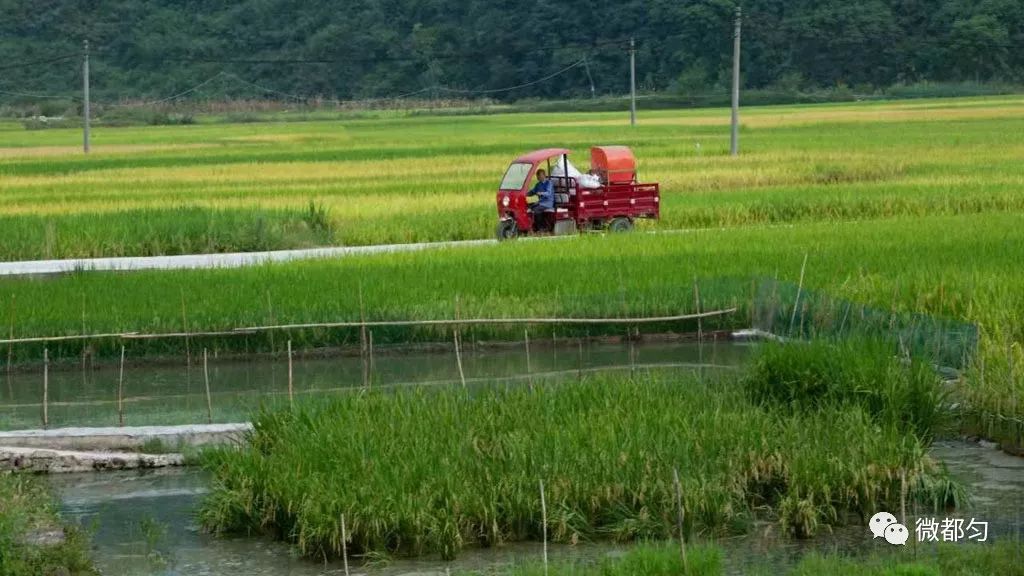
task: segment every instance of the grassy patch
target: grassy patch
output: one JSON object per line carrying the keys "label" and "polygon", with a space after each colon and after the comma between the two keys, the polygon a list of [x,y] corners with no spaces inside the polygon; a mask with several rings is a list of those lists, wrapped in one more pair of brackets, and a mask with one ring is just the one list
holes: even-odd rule
{"label": "grassy patch", "polygon": [[[34,576],[54,574],[69,574],[74,576],[95,574],[88,552],[87,536],[78,529],[63,526],[58,519],[51,497],[36,479],[22,475],[0,474],[0,574],[7,576]],[[34,541],[42,532],[64,532],[64,541],[54,544],[39,544]]]}
{"label": "grassy patch", "polygon": [[993,574],[1022,575],[1024,571],[1021,562],[1024,557],[1020,542],[1006,541],[989,545],[951,544],[936,546],[922,552],[920,558],[909,558],[905,550],[890,554],[871,557],[846,557],[838,555],[811,555],[802,559],[790,573],[794,576],[816,576],[822,574],[842,574],[852,576],[977,576]]}
{"label": "grassy patch", "polygon": [[[913,558],[903,550],[884,555],[849,557],[836,554],[825,555],[813,553],[803,558],[791,569],[778,569],[756,564],[745,566],[747,573],[755,575],[784,574],[792,576],[818,576],[828,574],[841,574],[849,576],[978,576],[996,574],[1011,576],[1024,574],[1021,564],[1024,554],[1016,541],[989,545],[944,545],[921,551],[920,557]],[[689,547],[687,568],[684,568],[677,548],[670,545],[642,545],[619,558],[611,558],[588,564],[553,564],[547,573],[554,576],[681,576],[685,575],[716,576],[725,574],[722,559],[724,554],[718,547],[711,545]],[[505,576],[539,576],[545,573],[541,565],[517,566],[499,573]]]}
{"label": "grassy patch", "polygon": [[218,448],[205,453],[205,466],[215,475],[214,489],[201,510],[204,524],[215,531],[270,533],[291,542],[306,556],[337,555],[341,552],[340,517],[345,514],[352,553],[439,554],[450,559],[463,547],[540,538],[541,526],[538,480],[545,480],[550,538],[554,541],[664,539],[674,534],[673,468],[681,473],[689,534],[723,534],[743,532],[757,510],[766,511],[796,535],[811,536],[824,525],[846,522],[849,515],[868,516],[878,507],[899,501],[901,471],[921,480],[909,483],[910,499],[944,505],[950,480],[926,455],[926,444],[895,426],[878,424],[861,407],[828,403],[813,412],[779,414],[750,403],[741,386],[724,381],[702,383],[691,379],[646,377],[635,380],[610,377],[585,382],[499,388],[469,392],[457,389],[352,395],[327,402],[305,404],[295,411],[264,411],[256,416],[248,448]]}

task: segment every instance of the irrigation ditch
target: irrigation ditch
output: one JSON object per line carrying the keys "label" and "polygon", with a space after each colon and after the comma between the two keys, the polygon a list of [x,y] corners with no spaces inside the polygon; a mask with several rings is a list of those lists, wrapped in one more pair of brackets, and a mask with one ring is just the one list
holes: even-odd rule
{"label": "irrigation ditch", "polygon": [[[974,453],[990,447],[959,441],[946,453],[932,449],[932,437],[958,437],[959,425],[936,432],[946,416],[978,417],[951,396],[977,355],[978,327],[942,319],[875,309],[808,291],[800,284],[762,280],[740,284],[749,301],[718,298],[712,308],[694,285],[694,310],[686,314],[607,318],[461,318],[457,299],[452,318],[429,320],[372,319],[242,327],[206,332],[82,334],[2,340],[10,360],[28,356],[14,347],[42,352],[43,362],[9,362],[0,403],[0,429],[39,428],[52,435],[65,426],[100,426],[126,430],[140,425],[240,423],[255,415],[252,450],[230,446],[175,463],[203,462],[203,471],[75,477],[52,481],[70,517],[101,522],[97,538],[113,558],[131,558],[134,574],[170,574],[179,568],[235,563],[259,574],[243,557],[264,557],[274,569],[305,573],[293,566],[289,549],[266,539],[274,535],[307,557],[345,564],[381,557],[472,558],[466,564],[396,563],[397,569],[362,567],[383,574],[507,564],[510,556],[474,551],[478,546],[534,557],[551,546],[573,558],[577,542],[590,542],[583,554],[606,555],[635,540],[657,539],[697,540],[736,537],[754,547],[750,534],[776,531],[771,546],[786,548],[816,535],[832,548],[857,553],[867,549],[856,529],[870,510],[886,505],[906,521],[938,510],[981,511],[999,516],[999,538],[1020,538],[1022,502],[1000,499],[997,508],[978,508],[971,482],[949,476],[958,459],[986,460]],[[410,475],[420,480],[410,485],[351,475],[369,464],[360,450],[374,452],[387,477]],[[96,508],[102,499],[154,513],[148,528]],[[163,340],[181,342],[184,355],[129,354],[131,345]],[[159,488],[155,494],[113,496],[112,492],[147,479],[186,487]],[[758,352],[765,337],[807,350],[778,356],[777,366]],[[140,441],[132,449],[178,452],[190,442]],[[871,350],[833,361],[843,342],[872,342]],[[181,498],[192,519],[159,513],[167,498]],[[443,460],[457,481],[422,476]],[[639,445],[646,441],[678,459],[674,468]],[[437,506],[416,511],[415,502],[458,502],[458,514]],[[261,342],[250,351],[224,343],[250,337]],[[302,494],[345,492],[345,498],[316,501]],[[607,453],[623,442],[641,450],[614,457]],[[95,352],[99,343],[121,352],[116,361]],[[886,380],[897,384],[865,394],[864,385]],[[458,430],[474,429],[470,456]],[[96,487],[97,493],[83,501],[78,485]],[[790,360],[802,375],[786,380]],[[128,566],[119,560],[103,564],[116,571]],[[764,382],[751,382],[751,361]],[[518,447],[503,434],[529,439]],[[365,504],[385,494],[381,509]],[[131,536],[119,532],[118,523],[133,526]],[[543,551],[519,542],[544,542]],[[800,554],[816,547],[798,544]],[[402,345],[399,335],[416,336]],[[707,454],[689,454],[695,445]]]}

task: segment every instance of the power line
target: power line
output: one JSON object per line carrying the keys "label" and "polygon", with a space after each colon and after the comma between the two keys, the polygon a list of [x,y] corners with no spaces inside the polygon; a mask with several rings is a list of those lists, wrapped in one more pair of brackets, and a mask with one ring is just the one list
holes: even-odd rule
{"label": "power line", "polygon": [[36,61],[24,62],[2,66],[0,66],[0,71],[37,66],[54,63],[79,57],[80,53],[76,53],[72,54],[66,54],[64,55]]}
{"label": "power line", "polygon": [[47,99],[82,100],[80,97],[69,95],[60,95],[40,94],[11,91],[0,90],[0,94],[26,98]]}
{"label": "power line", "polygon": [[[318,98],[285,92],[257,84],[232,73],[221,70],[211,77],[187,89],[163,98],[137,103],[113,103],[105,105],[111,107],[139,107],[156,105],[175,100],[197,91],[219,79],[227,78],[269,94],[273,94],[298,101],[306,101]],[[367,99],[372,100],[401,99],[431,91],[470,95],[496,94],[520,89],[539,84],[563,74],[579,66],[588,64],[586,55],[560,70],[540,78],[511,86],[489,89],[463,89],[434,85],[392,96]],[[177,62],[243,64],[336,64],[357,61],[373,62],[398,61],[422,61],[422,57],[386,57],[376,58],[335,60],[321,59],[195,59],[163,58],[160,62]],[[555,49],[592,48],[624,43],[620,38],[582,43],[545,46],[519,52],[550,51]],[[0,67],[0,70],[21,68],[55,63],[79,57],[81,54],[74,53],[36,61],[26,62]],[[0,94],[27,98],[50,99],[69,99],[79,101],[81,97],[0,90]],[[426,57],[428,59],[469,58],[480,58],[478,55],[441,54]],[[323,101],[340,104],[340,100],[319,98]],[[99,51],[109,53],[110,49],[106,48]]]}
{"label": "power line", "polygon": [[[319,97],[303,96],[285,92],[260,85],[242,78],[232,73],[224,73],[225,76],[264,92],[275,94],[299,101],[304,101],[316,99]],[[400,99],[420,94],[432,90],[439,88],[432,86],[392,96],[372,98],[363,100],[389,100]],[[340,100],[328,98],[319,98],[328,103],[340,104],[344,102]]]}
{"label": "power line", "polygon": [[137,103],[125,103],[113,104],[107,105],[113,107],[135,107],[150,106],[160,104],[174,100],[186,95],[194,92],[220,78],[227,74],[222,71],[215,75],[187,89],[167,97],[154,100]]}
{"label": "power line", "polygon": [[[171,57],[157,58],[160,62],[255,65],[304,65],[394,62],[408,62],[417,63],[426,60],[479,60],[480,53],[440,53],[436,54],[423,54],[412,56],[368,56],[337,58],[228,58],[206,57]],[[625,49],[629,41],[628,37],[584,42],[573,42],[530,47],[513,51],[518,54],[544,52],[569,49],[590,49],[613,45],[622,45]]]}
{"label": "power line", "polygon": [[[187,89],[167,97],[140,103],[124,104],[112,104],[107,106],[120,107],[139,107],[159,104],[171,101],[194,92],[215,81],[222,78],[229,79],[257,90],[297,101],[306,101],[319,99],[325,102],[340,105],[345,101],[332,98],[321,98],[314,96],[305,96],[282,91],[252,82],[230,72],[221,71],[213,76]],[[556,77],[584,64],[583,58],[565,67],[545,76],[528,82],[501,88],[481,90],[464,90],[435,85],[391,96],[366,99],[360,100],[394,100],[401,99],[432,91],[438,91],[461,94],[491,94],[510,91],[538,84]]]}
{"label": "power line", "polygon": [[531,86],[551,79],[577,67],[583,64],[586,59],[581,59],[558,71],[536,80],[516,85],[503,88],[482,90],[464,90],[441,87],[437,87],[438,90],[443,91],[462,94],[490,94],[510,91]]}

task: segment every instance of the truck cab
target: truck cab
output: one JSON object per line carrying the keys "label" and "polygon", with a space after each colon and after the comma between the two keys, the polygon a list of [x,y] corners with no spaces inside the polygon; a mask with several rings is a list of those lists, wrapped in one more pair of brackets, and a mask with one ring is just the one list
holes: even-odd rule
{"label": "truck cab", "polygon": [[[590,170],[586,174],[576,171],[569,160],[570,149],[550,148],[532,151],[513,160],[505,171],[496,196],[498,218],[497,235],[499,240],[513,239],[521,235],[538,234],[574,234],[580,231],[605,229],[616,232],[631,230],[637,218],[659,219],[660,215],[660,191],[658,183],[638,183],[636,161],[630,149],[624,146],[597,146],[590,149]],[[535,182],[537,171],[543,168],[553,182],[555,193],[555,208],[542,223],[530,209],[528,194]]]}

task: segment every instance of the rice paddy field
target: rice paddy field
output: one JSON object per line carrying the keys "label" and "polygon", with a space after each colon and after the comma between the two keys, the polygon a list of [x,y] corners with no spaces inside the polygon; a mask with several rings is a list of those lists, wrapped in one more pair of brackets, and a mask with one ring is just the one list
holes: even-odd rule
{"label": "rice paddy field", "polygon": [[[702,331],[753,326],[759,282],[780,281],[894,314],[915,314],[976,325],[980,339],[955,385],[948,387],[894,365],[876,373],[789,352],[754,366],[755,378],[721,386],[674,377],[598,378],[537,388],[501,387],[483,392],[372,392],[259,412],[251,449],[210,452],[205,460],[216,481],[202,518],[214,531],[274,534],[313,558],[338,555],[340,513],[346,513],[354,552],[455,555],[465,546],[538,538],[536,479],[547,479],[554,541],[663,539],[674,535],[671,469],[680,467],[692,534],[717,536],[745,531],[755,516],[765,515],[796,536],[808,536],[900,500],[900,475],[911,473],[911,503],[940,508],[963,495],[926,454],[933,435],[967,433],[992,438],[1011,448],[1024,446],[1024,169],[1024,96],[753,108],[743,111],[742,157],[729,158],[727,110],[643,112],[635,129],[622,114],[594,113],[449,116],[396,115],[312,121],[97,129],[91,156],[79,154],[77,130],[26,130],[15,122],[0,123],[0,260],[141,255],[489,238],[494,229],[494,190],[508,161],[526,150],[551,146],[630,145],[639,159],[641,179],[661,182],[663,219],[629,235],[593,235],[225,269],[74,274],[0,279],[0,332],[11,338],[123,333],[193,334],[155,339],[92,338],[5,345],[8,370],[37,371],[45,348],[54,365],[114,362],[123,346],[134,361],[194,358],[200,348],[227,353],[281,352],[289,339],[300,349],[360,345],[359,329],[287,328],[242,335],[193,335],[256,326],[330,322],[465,318],[662,316],[729,307],[737,311],[702,323]],[[446,328],[375,327],[378,345],[453,340]],[[476,326],[461,335],[468,342],[523,339],[522,327]],[[624,331],[615,328],[530,327],[530,338],[608,335]],[[954,572],[939,559],[907,570]],[[693,332],[694,322],[649,328]],[[864,574],[902,573],[884,562]],[[600,573],[657,573],[617,566]],[[828,571],[812,561],[803,573]],[[715,573],[714,553],[707,553],[708,573]]]}
{"label": "rice paddy field", "polygon": [[[604,377],[533,387],[524,385],[471,392],[455,387],[435,392],[369,393],[258,414],[246,448],[227,447],[204,453],[204,464],[214,476],[212,491],[201,512],[204,524],[215,531],[274,534],[310,557],[339,557],[344,551],[340,518],[347,520],[348,551],[356,555],[376,554],[457,556],[463,548],[542,539],[542,518],[548,519],[547,538],[562,543],[608,539],[623,542],[679,537],[677,497],[686,511],[682,533],[706,538],[747,532],[755,520],[770,517],[786,532],[803,538],[902,504],[938,511],[965,503],[964,491],[928,453],[931,433],[940,428],[938,378],[930,370],[901,365],[887,353],[817,346],[807,349],[782,348],[764,358],[740,382],[730,377],[699,379],[653,373],[639,378]],[[801,384],[791,397],[762,398],[789,383]],[[546,517],[537,482],[546,482]],[[830,356],[837,370],[824,370]],[[681,489],[673,491],[677,472]]]}
{"label": "rice paddy field", "polygon": [[[1024,145],[1024,97],[1009,96],[947,100],[751,108],[743,110],[743,157],[728,158],[728,111],[716,109],[641,113],[639,126],[631,130],[623,113],[518,114],[440,117],[395,115],[334,121],[102,128],[102,117],[94,132],[94,151],[88,158],[79,153],[80,132],[67,129],[25,130],[20,123],[0,122],[0,258],[11,260],[81,256],[140,255],[331,244],[368,244],[492,237],[494,191],[508,162],[523,151],[560,144],[577,150],[577,164],[586,165],[589,145],[612,143],[631,145],[639,159],[641,178],[663,184],[663,229],[1017,211],[1021,208],[1019,159]],[[323,220],[304,218],[311,202],[325,211]]]}
{"label": "rice paddy field", "polygon": [[[464,317],[676,314],[695,310],[692,285],[700,282],[703,308],[738,306],[741,312],[710,327],[749,327],[747,281],[767,277],[797,283],[806,256],[805,286],[874,307],[978,323],[982,334],[981,359],[971,371],[970,402],[1004,418],[1024,415],[1023,363],[1024,175],[1019,160],[1024,149],[1024,96],[753,108],[743,111],[742,157],[727,157],[727,110],[644,112],[633,130],[620,113],[522,114],[441,117],[396,115],[328,121],[96,129],[90,157],[77,152],[79,132],[62,129],[28,131],[12,122],[0,124],[0,230],[0,257],[7,259],[158,254],[489,237],[494,225],[493,192],[507,162],[524,150],[561,144],[583,152],[594,143],[622,143],[635,148],[642,178],[663,184],[663,219],[644,234],[588,237],[226,270],[151,272],[117,275],[80,273],[62,277],[0,280],[0,321],[13,338],[117,332],[215,331],[256,325],[330,321],[451,318],[458,298]],[[288,336],[304,347],[354,342],[352,331],[309,330],[196,343],[216,348],[278,349]],[[118,341],[57,343],[56,356],[116,356]],[[191,343],[182,339],[129,343],[129,354],[181,353]],[[449,339],[446,333],[395,329],[376,332],[379,343]],[[996,436],[1019,436],[1020,422],[991,417],[976,424]],[[41,346],[8,347],[8,360],[39,360]],[[480,329],[472,338],[516,338],[508,331]]]}

